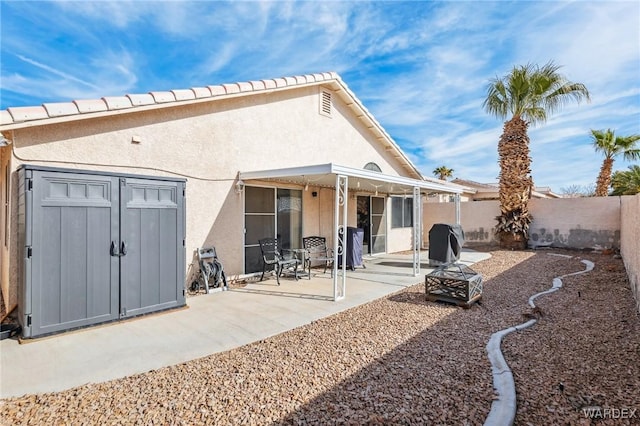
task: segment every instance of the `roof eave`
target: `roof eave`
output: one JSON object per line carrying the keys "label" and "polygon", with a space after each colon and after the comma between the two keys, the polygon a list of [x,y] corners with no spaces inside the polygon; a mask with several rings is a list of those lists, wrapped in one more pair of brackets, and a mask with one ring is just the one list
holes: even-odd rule
{"label": "roof eave", "polygon": [[344,92],[348,99],[352,100],[352,103],[346,102],[347,106],[355,105],[355,109],[361,114],[356,114],[358,118],[367,124],[367,128],[374,133],[379,141],[383,141],[383,147],[389,151],[393,151],[393,155],[402,163],[404,163],[405,167],[419,179],[424,180],[424,176],[422,174],[377,120],[373,116],[359,100],[355,94],[351,91],[343,80],[337,75],[334,83],[339,87],[338,92]]}
{"label": "roof eave", "polygon": [[[135,105],[92,112],[79,112],[61,116],[18,121],[9,114],[9,110],[3,110],[3,117],[10,118],[14,122],[0,124],[0,131],[22,129],[97,118],[177,107],[197,104],[261,94],[266,94],[304,87],[325,85],[338,81],[339,76],[332,72],[303,76],[306,82],[299,82],[273,87],[267,87],[260,89],[248,89],[249,83],[236,83],[209,87],[239,86],[238,90],[227,93],[221,93],[199,98],[154,103],[146,105]],[[140,95],[125,95],[128,97]]]}
{"label": "roof eave", "polygon": [[[89,101],[77,101],[54,104],[44,104],[39,107],[15,108],[1,111],[0,131],[16,130],[126,114],[184,106],[242,97],[250,95],[267,94],[287,90],[312,86],[327,86],[339,94],[344,102],[365,125],[383,147],[412,175],[417,179],[424,180],[423,176],[418,169],[381,125],[335,72],[322,73],[249,82],[243,82],[164,92],[154,92],[147,94],[137,94],[91,100],[99,104],[99,111],[82,112],[80,103]],[[31,116],[36,118],[21,120],[14,116],[21,111],[26,116]],[[40,118],[50,113],[61,114],[54,117]],[[48,110],[55,106],[55,113]],[[146,103],[135,105],[135,102]]]}
{"label": "roof eave", "polygon": [[452,193],[462,193],[464,189],[445,186],[422,180],[400,176],[389,175],[365,169],[359,169],[338,165],[331,163],[306,166],[285,168],[243,172],[239,172],[238,177],[242,180],[260,180],[279,179],[296,176],[308,176],[329,174],[346,176],[352,178],[360,178],[392,184],[403,185],[409,187],[417,187],[421,189]]}

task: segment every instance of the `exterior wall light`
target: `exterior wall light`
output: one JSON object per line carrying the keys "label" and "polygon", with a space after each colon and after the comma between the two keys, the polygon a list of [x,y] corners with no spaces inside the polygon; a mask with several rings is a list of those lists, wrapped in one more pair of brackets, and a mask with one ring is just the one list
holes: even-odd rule
{"label": "exterior wall light", "polygon": [[238,194],[240,194],[244,191],[245,185],[243,181],[239,179],[236,183],[235,186],[235,192]]}

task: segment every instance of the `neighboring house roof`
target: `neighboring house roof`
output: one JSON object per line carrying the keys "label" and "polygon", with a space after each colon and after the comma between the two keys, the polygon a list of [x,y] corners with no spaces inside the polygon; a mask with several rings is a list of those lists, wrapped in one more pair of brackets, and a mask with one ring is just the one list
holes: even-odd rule
{"label": "neighboring house roof", "polygon": [[409,173],[420,180],[425,178],[392,138],[355,95],[335,72],[320,73],[245,82],[240,82],[166,91],[155,91],[144,94],[129,94],[122,96],[107,96],[100,99],[83,100],[55,103],[45,103],[40,106],[11,107],[0,111],[0,131],[4,131],[120,114],[143,111],[252,95],[292,89],[309,86],[326,86],[333,90],[376,137],[385,150],[390,151]]}
{"label": "neighboring house roof", "polygon": [[442,180],[435,178],[428,177],[424,177],[423,180],[447,187],[451,188],[457,192],[471,192],[474,190],[456,182]]}
{"label": "neighboring house roof", "polygon": [[546,196],[546,198],[563,198],[563,196],[559,194],[557,194],[552,191],[550,187],[536,187],[538,186],[534,187],[534,192],[541,194]]}
{"label": "neighboring house roof", "polygon": [[470,180],[455,178],[451,182],[467,187],[475,192],[480,191],[494,191],[498,188],[497,184],[491,184],[481,183]]}
{"label": "neighboring house roof", "polygon": [[[471,191],[464,191],[474,194],[480,194],[495,193],[497,199],[498,196],[499,186],[497,183],[481,183],[470,180],[456,178],[452,182],[469,189]],[[561,198],[561,196],[555,193],[548,187],[534,187],[532,194],[532,198]]]}

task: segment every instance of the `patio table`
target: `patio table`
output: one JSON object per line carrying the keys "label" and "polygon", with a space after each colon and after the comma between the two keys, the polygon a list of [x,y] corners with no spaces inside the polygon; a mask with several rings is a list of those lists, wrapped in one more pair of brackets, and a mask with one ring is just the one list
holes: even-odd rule
{"label": "patio table", "polygon": [[303,248],[295,248],[293,249],[286,249],[285,251],[292,253],[295,258],[299,260],[299,263],[302,267],[302,271],[297,270],[298,277],[306,277],[310,276],[305,267],[306,264],[309,260],[308,254],[308,250]]}

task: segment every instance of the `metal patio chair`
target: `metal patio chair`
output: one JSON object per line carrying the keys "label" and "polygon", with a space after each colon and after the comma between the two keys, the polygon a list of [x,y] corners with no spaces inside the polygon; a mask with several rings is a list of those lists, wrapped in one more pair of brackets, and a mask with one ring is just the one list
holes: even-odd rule
{"label": "metal patio chair", "polygon": [[311,267],[314,262],[319,263],[324,263],[324,273],[326,273],[327,268],[331,265],[331,273],[333,277],[333,264],[334,258],[332,249],[327,247],[326,238],[318,236],[310,236],[308,237],[303,237],[303,246],[307,253],[305,260],[305,266],[308,272],[309,280],[311,277]]}
{"label": "metal patio chair", "polygon": [[262,255],[263,263],[263,269],[260,281],[264,280],[264,275],[268,267],[273,266],[278,285],[280,285],[279,278],[286,269],[292,272],[296,281],[298,280],[298,266],[301,261],[291,254],[289,255],[283,255],[284,250],[281,251],[278,244],[278,240],[274,238],[264,238],[259,240],[259,243]]}

